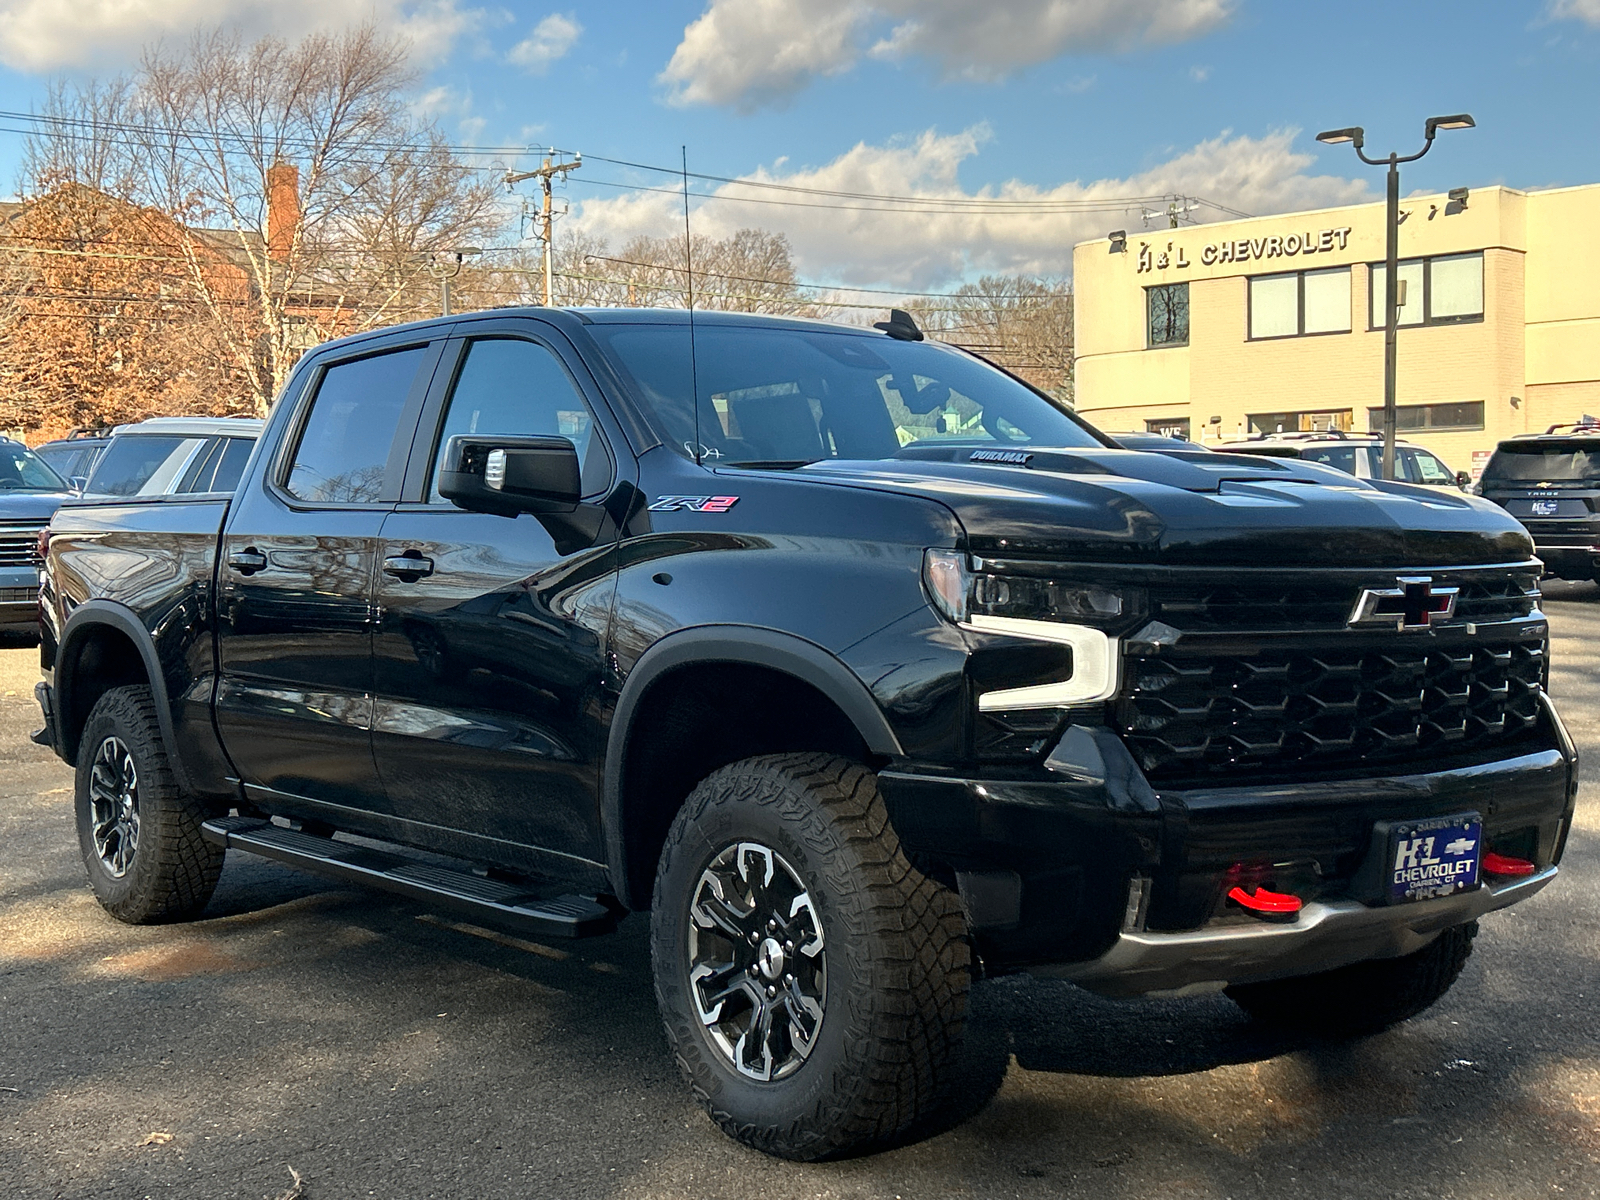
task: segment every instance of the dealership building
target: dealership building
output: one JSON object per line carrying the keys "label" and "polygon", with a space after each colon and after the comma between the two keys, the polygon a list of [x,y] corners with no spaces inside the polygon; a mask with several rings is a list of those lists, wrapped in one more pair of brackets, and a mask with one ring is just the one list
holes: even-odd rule
{"label": "dealership building", "polygon": [[[1132,230],[1075,247],[1076,408],[1102,429],[1170,432],[1212,445],[1266,431],[1381,431],[1383,406],[1385,206],[1379,203],[1167,229]],[[1498,186],[1402,200],[1397,280],[1404,286],[1398,338],[1397,399],[1400,437],[1429,447],[1454,470],[1476,469],[1499,440],[1600,413],[1600,185],[1526,192]]]}

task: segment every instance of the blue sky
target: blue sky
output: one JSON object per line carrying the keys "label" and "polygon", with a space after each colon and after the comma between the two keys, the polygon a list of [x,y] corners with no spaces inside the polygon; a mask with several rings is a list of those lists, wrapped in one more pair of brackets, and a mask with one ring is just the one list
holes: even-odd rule
{"label": "blue sky", "polygon": [[[1023,202],[1004,211],[919,217],[709,200],[697,205],[697,225],[712,234],[754,224],[788,233],[806,278],[901,287],[944,287],[983,270],[1067,271],[1072,241],[1139,223],[1138,210],[1027,212],[1023,206],[1181,191],[1255,214],[1376,196],[1382,173],[1358,165],[1348,147],[1320,148],[1315,131],[1354,122],[1367,127],[1369,152],[1417,149],[1426,115],[1470,110],[1480,128],[1443,136],[1428,158],[1405,172],[1407,190],[1496,183],[1533,187],[1600,181],[1600,0],[1350,0],[1337,4],[1274,0],[624,0],[556,5],[439,0],[0,0],[0,108],[35,107],[52,75],[107,73],[126,65],[143,41],[182,38],[196,22],[223,20],[287,36],[372,14],[415,40],[419,102],[457,142],[480,144],[554,143],[590,157],[567,190],[572,227],[619,242],[636,233],[666,233],[674,216],[672,199],[602,184],[661,183],[661,178],[594,161],[595,156],[671,165],[686,143],[692,170],[841,190],[946,197],[953,205],[990,195]],[[19,137],[0,135],[0,172],[14,177]]]}

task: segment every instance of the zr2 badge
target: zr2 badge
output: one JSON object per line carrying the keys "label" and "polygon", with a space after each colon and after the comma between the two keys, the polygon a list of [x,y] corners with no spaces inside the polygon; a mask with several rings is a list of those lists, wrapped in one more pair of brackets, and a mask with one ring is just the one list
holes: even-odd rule
{"label": "zr2 badge", "polygon": [[708,513],[727,513],[740,498],[736,496],[662,496],[648,506],[648,511],[659,512],[669,512],[686,511]]}

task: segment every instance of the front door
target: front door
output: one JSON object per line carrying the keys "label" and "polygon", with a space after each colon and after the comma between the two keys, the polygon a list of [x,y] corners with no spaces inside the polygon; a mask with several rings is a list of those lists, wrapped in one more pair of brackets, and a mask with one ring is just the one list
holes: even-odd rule
{"label": "front door", "polygon": [[239,490],[221,547],[218,596],[220,681],[217,694],[217,721],[227,749],[246,786],[346,810],[381,808],[382,794],[371,752],[373,597],[377,538],[398,496],[407,450],[441,343],[400,348],[316,367],[282,453]]}
{"label": "front door", "polygon": [[563,860],[602,861],[597,819],[606,634],[614,587],[616,529],[598,505],[584,505],[570,518],[507,517],[462,511],[438,497],[439,449],[455,434],[558,435],[571,438],[580,453],[586,497],[603,500],[616,472],[595,415],[598,399],[579,361],[531,321],[501,325],[502,334],[454,342],[439,370],[441,385],[423,418],[410,474],[417,494],[396,507],[383,522],[377,590],[379,622],[375,648],[374,751],[391,813],[402,820],[467,835],[473,855],[509,865],[564,870]]}

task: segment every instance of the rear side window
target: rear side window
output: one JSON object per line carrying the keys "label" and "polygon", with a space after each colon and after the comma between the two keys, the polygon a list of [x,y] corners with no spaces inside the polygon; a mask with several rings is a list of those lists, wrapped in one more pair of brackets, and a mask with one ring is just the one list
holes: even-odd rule
{"label": "rear side window", "polygon": [[1355,455],[1355,447],[1343,446],[1304,449],[1300,455],[1303,460],[1315,462],[1332,467],[1352,475],[1356,474]]}
{"label": "rear side window", "polygon": [[217,438],[205,455],[192,466],[180,489],[184,493],[209,493],[230,492],[236,489],[244,467],[254,446],[254,440],[245,438]]}
{"label": "rear side window", "polygon": [[284,487],[296,498],[319,503],[374,503],[382,498],[385,470],[407,397],[427,348],[417,347],[332,365],[324,372],[294,455]]}
{"label": "rear side window", "polygon": [[122,497],[163,493],[203,439],[183,437],[179,435],[146,435],[130,434],[114,438],[96,466],[86,488],[87,493]]}
{"label": "rear side window", "polygon": [[1428,451],[1408,448],[1403,448],[1396,452],[1402,455],[1407,481],[1427,485],[1455,484],[1455,477],[1440,460]]}

